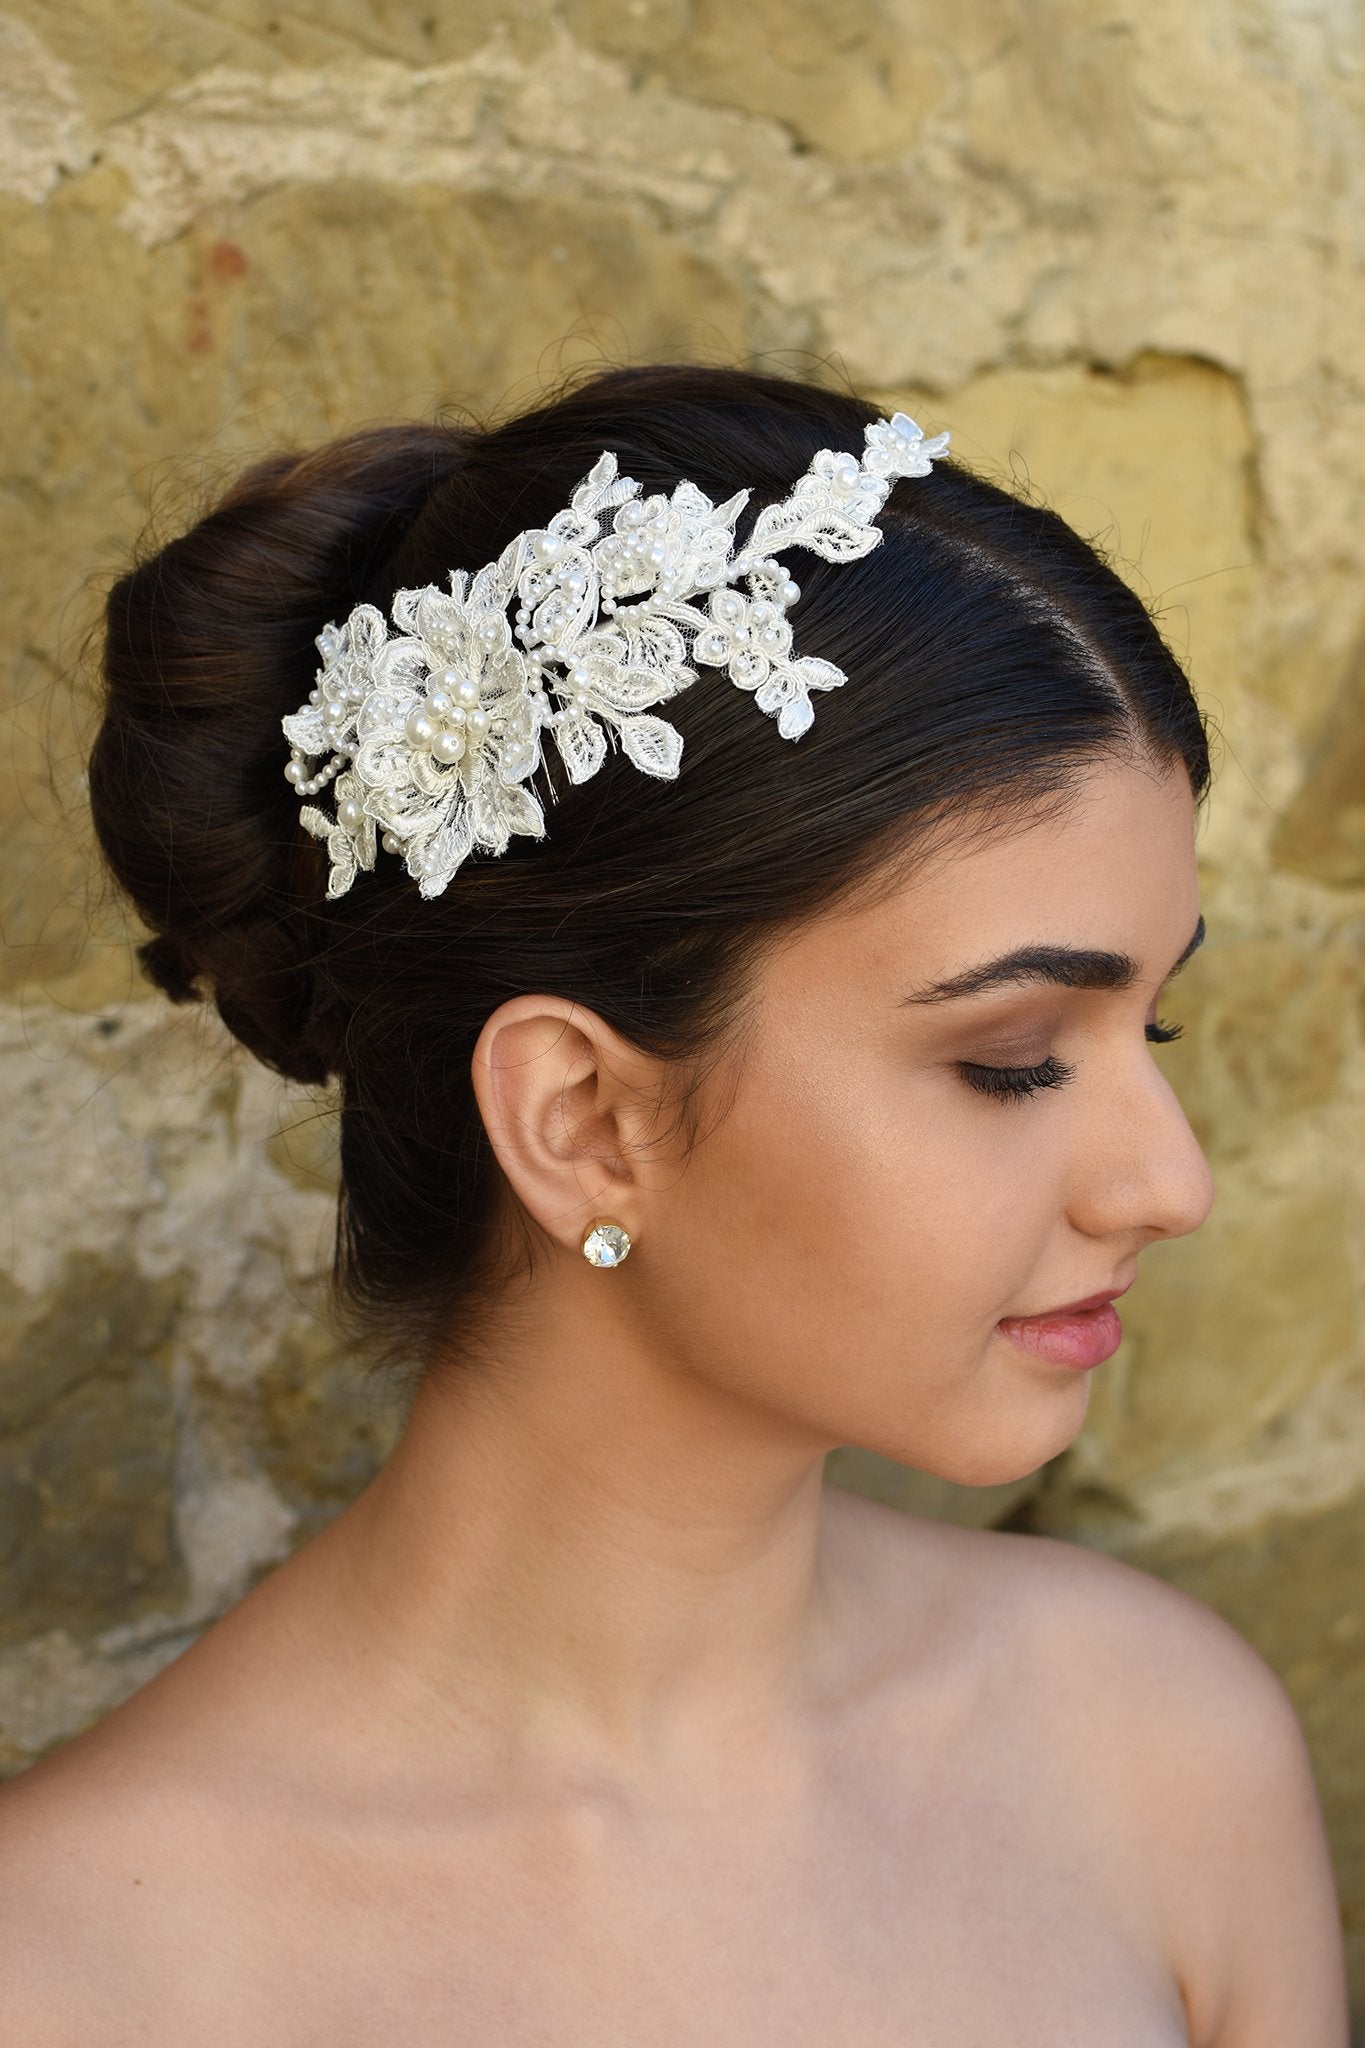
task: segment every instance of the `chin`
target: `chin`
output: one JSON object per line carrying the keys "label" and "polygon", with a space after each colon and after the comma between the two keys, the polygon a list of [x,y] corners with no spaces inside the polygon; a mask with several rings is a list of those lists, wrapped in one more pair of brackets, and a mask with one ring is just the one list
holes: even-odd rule
{"label": "chin", "polygon": [[943,1474],[963,1486],[987,1487],[1013,1483],[1031,1476],[1070,1447],[1079,1432],[1084,1417],[1083,1410],[1072,1426],[1038,1433],[1033,1439],[1017,1439],[1009,1446],[993,1450],[984,1446],[958,1462],[958,1469]]}
{"label": "chin", "polygon": [[950,1449],[921,1443],[862,1441],[865,1448],[927,1476],[962,1487],[983,1489],[1012,1484],[1029,1477],[1068,1448],[1077,1435],[1081,1417],[1070,1429],[1038,1432],[1031,1438],[1018,1431],[1008,1444],[985,1442],[959,1445]]}
{"label": "chin", "polygon": [[1049,1450],[1040,1455],[1031,1453],[990,1461],[974,1460],[969,1469],[955,1469],[943,1472],[939,1475],[957,1485],[984,1489],[1016,1483],[1033,1475],[1066,1445],[1062,1445],[1056,1450]]}

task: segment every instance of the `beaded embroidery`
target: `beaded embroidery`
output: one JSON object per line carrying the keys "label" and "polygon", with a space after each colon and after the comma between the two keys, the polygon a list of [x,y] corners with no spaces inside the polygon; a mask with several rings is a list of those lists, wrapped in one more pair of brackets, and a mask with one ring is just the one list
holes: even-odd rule
{"label": "beaded embroidery", "polygon": [[328,897],[339,897],[383,850],[401,855],[424,897],[440,895],[475,848],[500,855],[514,833],[545,837],[543,806],[527,781],[542,764],[541,734],[550,731],[572,784],[596,775],[606,757],[610,732],[638,770],[668,780],[679,774],[683,736],[653,710],[696,680],[696,666],[722,669],[792,741],[814,721],[810,692],[840,686],[847,676],[831,662],[795,654],[789,614],[801,592],[776,556],[798,546],[838,564],[861,558],[881,543],[875,521],[896,477],[925,477],[949,443],[947,432],[928,440],[912,419],[898,413],[866,426],[863,457],[822,449],[786,499],[761,509],[743,552],[735,554],[734,524],[751,494],[746,488],[717,506],[689,481],[648,499],[607,450],[548,527],[519,533],[492,565],[450,574],[448,591],[433,585],[395,593],[390,625],[376,607],[362,604],[316,639],[323,661],[307,703],[282,721],[292,752],[284,773],[304,800],[333,785],[334,816],[305,800],[300,822],[329,849]]}

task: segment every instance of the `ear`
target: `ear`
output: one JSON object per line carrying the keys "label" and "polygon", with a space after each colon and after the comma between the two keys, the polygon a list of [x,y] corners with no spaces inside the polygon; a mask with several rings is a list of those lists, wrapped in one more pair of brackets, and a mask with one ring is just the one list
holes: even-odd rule
{"label": "ear", "polygon": [[643,1223],[644,1190],[639,1177],[659,1106],[662,1063],[633,1047],[591,1010],[563,998],[528,994],[505,1001],[487,1020],[472,1055],[472,1081],[482,1120],[502,1171],[519,1201],[550,1238],[576,1253],[587,1225],[598,1215],[612,1216],[635,1238]]}

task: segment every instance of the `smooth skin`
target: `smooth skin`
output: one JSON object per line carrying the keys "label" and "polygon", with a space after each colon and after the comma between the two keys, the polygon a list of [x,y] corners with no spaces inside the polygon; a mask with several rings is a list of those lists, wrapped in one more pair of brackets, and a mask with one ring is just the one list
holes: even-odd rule
{"label": "smooth skin", "polygon": [[[970,1486],[1020,1478],[1068,1446],[1083,1422],[1092,1378],[1021,1351],[997,1326],[1132,1280],[1143,1249],[1198,1229],[1214,1198],[1210,1172],[1145,1032],[1199,918],[1194,805],[1182,771],[1117,761],[1093,769],[1063,812],[947,850],[874,907],[831,909],[764,959],[743,1041],[704,1085],[695,1144],[661,1108],[669,1076],[587,1009],[555,997],[519,996],[490,1016],[473,1055],[478,1102],[509,1188],[542,1238],[533,1281],[498,1313],[478,1363],[425,1379],[401,1441],[371,1487],[138,1695],[0,1791],[0,2008],[25,2048],[248,2048],[400,2041],[413,2048],[1211,2048],[1347,2048],[1341,1933],[1321,1816],[1299,1722],[1278,1678],[1213,1610],[1148,1575],[1072,1544],[909,1518],[821,1486],[824,1453],[850,1441]],[[1126,989],[1028,982],[939,1003],[907,999],[996,955],[1036,943],[1127,953],[1138,971]],[[1003,1102],[971,1085],[972,1066],[1033,1066],[1051,1055],[1072,1066],[1066,1084]],[[636,1242],[619,1270],[590,1268],[579,1242],[595,1216],[623,1222]]]}

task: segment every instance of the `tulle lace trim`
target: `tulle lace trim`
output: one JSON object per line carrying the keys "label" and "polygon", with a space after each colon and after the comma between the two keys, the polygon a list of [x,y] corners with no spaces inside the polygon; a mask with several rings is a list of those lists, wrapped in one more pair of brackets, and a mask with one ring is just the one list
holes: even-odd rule
{"label": "tulle lace trim", "polygon": [[549,734],[574,785],[597,774],[613,741],[642,773],[666,779],[679,775],[683,737],[656,709],[697,680],[698,668],[722,669],[792,741],[814,722],[812,695],[848,680],[835,664],[795,652],[789,614],[801,593],[777,556],[798,547],[836,563],[865,557],[883,537],[874,523],[896,477],[925,477],[949,443],[947,432],[928,440],[913,420],[900,413],[867,426],[863,457],[822,449],[787,498],[760,511],[744,550],[736,555],[734,526],[751,493],[744,489],[717,506],[689,481],[647,499],[608,450],[546,528],[523,532],[478,573],[452,571],[447,591],[433,585],[396,593],[389,620],[366,604],[318,636],[322,665],[307,703],[282,721],[292,752],[285,773],[304,800],[332,788],[334,815],[305,800],[300,822],[329,849],[328,897],[342,896],[382,849],[400,855],[425,897],[440,895],[471,852],[503,853],[514,833],[545,837],[544,809],[527,781],[542,764],[543,735]]}

